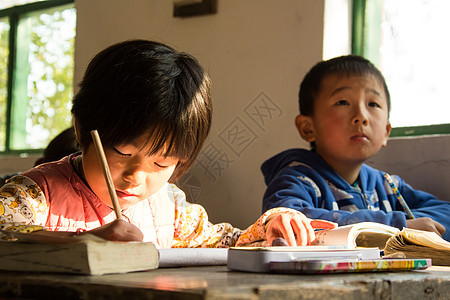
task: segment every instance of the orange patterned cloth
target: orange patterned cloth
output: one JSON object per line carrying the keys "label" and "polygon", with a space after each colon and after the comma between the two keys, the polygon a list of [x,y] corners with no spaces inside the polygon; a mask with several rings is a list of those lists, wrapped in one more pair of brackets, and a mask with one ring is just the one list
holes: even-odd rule
{"label": "orange patterned cloth", "polygon": [[[18,176],[14,177],[0,189],[0,229],[14,231],[29,232],[39,230],[68,231],[75,232],[79,229],[89,230],[113,221],[115,217],[114,211],[100,200],[78,176],[74,171],[69,161],[69,156],[63,160],[38,167]],[[288,208],[275,208],[264,213],[257,221],[244,231],[234,227],[228,223],[213,224],[209,221],[207,213],[202,206],[187,202],[184,192],[173,184],[166,184],[159,192],[129,208],[122,212],[126,219],[140,228],[144,235],[144,241],[154,242],[159,248],[180,247],[221,247],[240,246],[256,244],[261,245],[268,245],[265,241],[265,224],[267,219],[271,214],[287,211],[298,212]]]}

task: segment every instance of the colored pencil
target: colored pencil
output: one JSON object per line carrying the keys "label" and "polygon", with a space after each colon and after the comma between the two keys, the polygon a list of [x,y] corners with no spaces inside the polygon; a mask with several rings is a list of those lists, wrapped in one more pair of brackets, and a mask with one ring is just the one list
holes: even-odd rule
{"label": "colored pencil", "polygon": [[385,173],[384,176],[384,177],[388,183],[397,199],[400,203],[406,212],[409,219],[413,219],[415,218],[412,212],[408,206],[406,202],[396,186],[395,185],[392,179],[389,174]]}

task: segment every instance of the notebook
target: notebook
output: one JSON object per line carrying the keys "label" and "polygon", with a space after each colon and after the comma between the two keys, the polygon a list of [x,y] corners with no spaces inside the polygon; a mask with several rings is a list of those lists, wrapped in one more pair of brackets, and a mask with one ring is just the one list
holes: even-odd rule
{"label": "notebook", "polygon": [[270,272],[270,262],[293,262],[308,259],[348,259],[359,260],[380,259],[380,252],[379,248],[362,248],[350,249],[343,246],[298,246],[294,247],[231,247],[228,251],[227,267],[231,270],[250,272]]}

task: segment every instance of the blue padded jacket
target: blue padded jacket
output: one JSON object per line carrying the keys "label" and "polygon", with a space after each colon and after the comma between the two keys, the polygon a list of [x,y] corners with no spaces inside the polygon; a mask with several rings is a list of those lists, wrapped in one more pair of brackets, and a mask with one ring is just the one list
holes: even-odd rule
{"label": "blue padded jacket", "polygon": [[[295,209],[303,213],[308,217],[314,219],[322,219],[336,222],[340,225],[344,225],[367,221],[382,223],[401,229],[406,226],[406,213],[384,177],[385,172],[373,168],[365,164],[361,168],[359,176],[359,187],[355,188],[338,175],[329,165],[314,152],[304,149],[291,149],[279,153],[262,164],[261,169],[263,173],[267,187],[263,200],[263,212],[274,207],[287,207]],[[450,242],[450,202],[443,201],[428,193],[414,189],[398,176],[392,176],[394,182],[416,218],[421,217],[430,217],[447,228],[443,238]]]}

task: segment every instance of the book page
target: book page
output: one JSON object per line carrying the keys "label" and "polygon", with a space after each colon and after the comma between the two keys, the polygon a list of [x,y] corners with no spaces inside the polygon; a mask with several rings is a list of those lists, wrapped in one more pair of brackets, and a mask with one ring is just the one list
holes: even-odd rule
{"label": "book page", "polygon": [[392,238],[392,234],[388,233],[378,232],[371,232],[361,231],[357,236],[355,240],[357,247],[377,247],[380,249],[384,249],[386,244],[386,243],[391,236]]}
{"label": "book page", "polygon": [[348,247],[344,245],[319,246],[317,245],[309,245],[305,246],[276,246],[258,247],[260,246],[254,247],[230,247],[230,249],[236,249],[248,251],[265,251],[288,252],[297,252],[302,251],[306,252],[315,251],[315,252],[320,251],[326,251],[343,249],[347,249]]}
{"label": "book page", "polygon": [[450,243],[442,238],[437,234],[433,232],[422,231],[409,228],[405,228],[399,233],[404,237],[405,241],[409,242],[409,243],[421,245],[437,249],[444,250],[450,250]]}
{"label": "book page", "polygon": [[105,240],[99,237],[92,234],[87,233],[76,237],[63,236],[55,234],[56,235],[46,235],[47,231],[40,231],[29,233],[24,233],[4,230],[0,230],[0,232],[6,235],[10,238],[14,240],[22,242],[39,243],[61,244],[72,243],[77,243],[81,241],[87,241],[87,240],[99,242],[103,242],[107,240]]}
{"label": "book page", "polygon": [[[132,242],[115,242],[88,238],[83,240],[74,238],[77,242],[64,243],[58,242],[41,242],[41,240],[33,241],[26,238],[26,241],[0,241],[0,270],[43,272],[60,272],[65,273],[97,275],[115,273],[122,273],[154,269],[158,267],[158,253],[154,243]],[[35,234],[31,233],[30,236]]]}
{"label": "book page", "polygon": [[193,266],[216,265],[227,265],[228,248],[170,248],[168,249],[159,249],[159,267],[176,267]]}
{"label": "book page", "polygon": [[385,255],[389,255],[400,252],[404,254],[408,258],[432,258],[432,265],[450,266],[450,253],[449,249],[439,249],[432,247],[415,243],[411,243],[407,241],[404,234],[401,234],[394,236],[389,239],[384,250]]}
{"label": "book page", "polygon": [[344,245],[350,248],[356,247],[349,241],[349,236],[352,226],[343,226],[339,227],[333,229],[323,230],[315,232],[317,238],[310,244],[313,245],[323,246],[340,245]]}
{"label": "book page", "polygon": [[[316,239],[311,245],[345,245],[350,248],[354,248],[358,246],[369,247],[381,247],[378,245],[384,245],[386,240],[391,236],[399,232],[399,229],[379,223],[371,222],[363,222],[359,223],[343,226],[328,230],[316,231]],[[365,234],[360,238],[361,245],[357,244],[357,238],[361,233]],[[372,233],[369,235],[366,233]]]}

